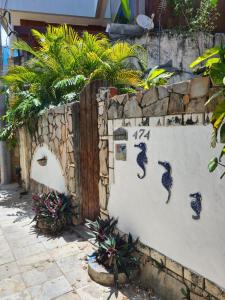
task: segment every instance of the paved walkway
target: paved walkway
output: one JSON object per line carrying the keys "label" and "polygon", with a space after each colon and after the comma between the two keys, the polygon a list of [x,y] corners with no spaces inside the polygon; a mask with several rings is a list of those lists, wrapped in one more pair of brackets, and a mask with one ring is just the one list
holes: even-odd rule
{"label": "paved walkway", "polygon": [[[112,289],[100,286],[92,281],[87,274],[86,256],[91,253],[93,248],[91,244],[88,240],[89,237],[82,226],[73,227],[72,229],[61,236],[53,239],[45,236],[37,235],[31,223],[32,218],[31,203],[31,195],[22,195],[20,189],[15,185],[0,186],[0,300],[48,300],[52,299],[63,300],[97,300],[116,299]],[[138,300],[157,299],[145,291],[140,291],[135,287],[127,285],[124,289],[120,291],[117,299],[121,300]]]}

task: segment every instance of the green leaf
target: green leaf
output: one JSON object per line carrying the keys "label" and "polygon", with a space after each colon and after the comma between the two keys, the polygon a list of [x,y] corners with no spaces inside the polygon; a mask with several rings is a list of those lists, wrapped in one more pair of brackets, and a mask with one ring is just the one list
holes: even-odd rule
{"label": "green leaf", "polygon": [[130,7],[129,0],[121,0],[121,4],[123,13],[127,20],[130,21],[131,17],[131,11]]}
{"label": "green leaf", "polygon": [[223,80],[225,76],[225,64],[223,63],[216,63],[218,64],[213,64],[211,67],[210,72],[210,76],[214,85],[223,85]]}
{"label": "green leaf", "polygon": [[221,103],[217,105],[217,106],[213,114],[211,122],[213,124],[214,128],[218,129],[221,125],[225,117],[225,101]]}
{"label": "green leaf", "polygon": [[221,143],[225,143],[225,125],[224,123],[221,127],[220,132],[220,141]]}
{"label": "green leaf", "polygon": [[211,159],[208,165],[209,172],[212,172],[217,168],[218,164],[218,158],[214,157],[216,158]]}
{"label": "green leaf", "polygon": [[222,158],[225,154],[225,147],[224,147],[221,152],[220,155],[219,160],[220,162]]}
{"label": "green leaf", "polygon": [[211,96],[207,102],[205,103],[205,107],[206,106],[212,102],[212,101],[216,99],[224,93],[223,89],[220,90]]}
{"label": "green leaf", "polygon": [[211,48],[207,50],[202,54],[204,55],[199,56],[195,61],[190,64],[190,68],[192,69],[194,68],[201,63],[213,56],[217,55],[219,52],[219,48]]}

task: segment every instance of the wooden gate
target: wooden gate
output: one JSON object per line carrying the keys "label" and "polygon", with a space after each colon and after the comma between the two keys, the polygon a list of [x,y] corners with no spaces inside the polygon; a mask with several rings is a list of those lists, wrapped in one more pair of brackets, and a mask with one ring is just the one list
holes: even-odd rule
{"label": "wooden gate", "polygon": [[99,154],[98,145],[99,141],[98,134],[98,112],[96,96],[99,88],[103,83],[99,81],[95,81],[97,82],[90,83],[82,92],[80,96],[80,187],[81,207],[81,211],[83,219],[85,218],[94,219],[99,215],[100,208],[99,207],[99,192],[98,188],[99,176]]}

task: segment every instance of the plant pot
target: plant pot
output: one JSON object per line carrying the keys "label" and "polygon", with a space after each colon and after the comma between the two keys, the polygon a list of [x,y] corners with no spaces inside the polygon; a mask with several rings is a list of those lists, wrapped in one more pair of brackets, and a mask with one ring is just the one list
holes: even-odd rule
{"label": "plant pot", "polygon": [[[88,266],[88,273],[92,280],[93,280],[99,284],[106,286],[112,287],[115,285],[114,280],[114,276],[113,274],[108,272],[105,267],[96,262],[92,261],[89,261]],[[118,276],[118,282],[120,285],[124,285],[127,281],[127,277],[125,273],[119,273]]]}
{"label": "plant pot", "polygon": [[60,221],[53,223],[47,223],[43,220],[41,219],[37,221],[36,226],[41,232],[51,234],[56,234],[62,231],[62,230],[65,226],[66,225],[65,222]]}

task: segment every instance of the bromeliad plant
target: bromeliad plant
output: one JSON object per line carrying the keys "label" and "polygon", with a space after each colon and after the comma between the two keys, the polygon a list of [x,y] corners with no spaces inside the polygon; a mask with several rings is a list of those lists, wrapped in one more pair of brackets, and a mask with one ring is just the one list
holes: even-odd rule
{"label": "bromeliad plant", "polygon": [[46,233],[50,233],[55,234],[59,233],[65,226],[71,224],[72,217],[71,206],[70,198],[64,195],[65,194],[61,194],[54,192],[49,192],[51,193],[46,193],[38,195],[39,194],[33,194],[32,198],[33,202],[33,206],[32,208],[35,214],[33,221],[36,221],[36,226],[42,231]]}
{"label": "bromeliad plant", "polygon": [[[204,75],[210,76],[212,83],[219,90],[207,101],[206,106],[211,104],[216,105],[212,115],[211,122],[213,126],[213,130],[211,142],[211,147],[215,148],[218,141],[218,136],[220,143],[224,144],[221,152],[219,157],[215,157],[210,160],[208,167],[209,171],[212,172],[219,166],[225,167],[225,166],[222,162],[222,159],[225,154],[225,126],[224,122],[225,116],[225,48],[221,43],[221,47],[216,47],[209,49],[194,61],[190,66],[192,69],[196,69],[200,64],[204,64],[204,66],[200,68]],[[222,179],[225,175],[224,171],[221,177]]]}
{"label": "bromeliad plant", "polygon": [[[102,34],[94,35],[84,32],[81,38],[72,27],[65,25],[59,27],[49,26],[45,34],[41,33],[36,30],[31,31],[39,47],[33,48],[22,40],[14,43],[14,48],[30,54],[31,59],[25,62],[23,66],[13,66],[6,75],[2,77],[2,82],[8,91],[9,97],[7,112],[4,118],[6,126],[0,137],[3,140],[8,140],[14,137],[17,129],[23,125],[28,123],[43,110],[49,107],[77,100],[79,99],[79,94],[85,85],[90,82],[97,79],[106,80],[113,86],[126,87],[136,87],[140,83],[142,71],[146,66],[146,60],[145,52],[142,47],[135,45],[131,45],[126,42],[118,42],[112,45],[107,37]],[[139,62],[139,70],[132,61],[131,58]]]}
{"label": "bromeliad plant", "polygon": [[118,276],[121,272],[126,274],[129,279],[131,271],[138,269],[138,260],[133,254],[138,243],[138,239],[134,241],[131,234],[128,235],[128,239],[126,240],[125,236],[120,236],[119,234],[115,234],[115,227],[118,221],[111,218],[104,220],[99,218],[94,222],[87,220],[86,226],[92,231],[95,238],[95,240],[98,246],[97,250],[92,256],[94,255],[97,262],[102,265],[110,272],[114,274],[115,287],[118,288]]}

